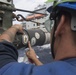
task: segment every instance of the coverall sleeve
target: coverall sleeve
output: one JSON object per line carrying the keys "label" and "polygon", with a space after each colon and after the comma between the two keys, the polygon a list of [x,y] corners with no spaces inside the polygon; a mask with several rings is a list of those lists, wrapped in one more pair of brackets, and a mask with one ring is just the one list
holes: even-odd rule
{"label": "coverall sleeve", "polygon": [[12,43],[6,41],[2,41],[1,43],[0,41],[0,68],[1,68],[5,65],[11,62],[17,62],[18,57],[18,53],[16,48],[15,47]]}

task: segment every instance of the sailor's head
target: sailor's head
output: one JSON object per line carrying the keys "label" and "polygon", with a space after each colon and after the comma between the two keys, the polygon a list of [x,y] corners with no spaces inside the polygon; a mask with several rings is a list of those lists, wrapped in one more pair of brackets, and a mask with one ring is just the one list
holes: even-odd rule
{"label": "sailor's head", "polygon": [[70,51],[72,46],[72,49],[76,44],[76,0],[56,0],[53,2],[53,6],[50,6],[48,9],[48,10],[50,13],[50,19],[49,17],[50,21],[49,24],[47,28],[49,32],[52,32],[51,37],[52,37],[51,40],[52,40],[51,43],[51,49],[53,58],[57,59],[58,60],[62,59],[67,57],[67,58],[71,56],[69,55],[73,55],[72,54],[67,51],[69,50],[65,51],[67,49],[69,49],[70,52],[72,51]]}

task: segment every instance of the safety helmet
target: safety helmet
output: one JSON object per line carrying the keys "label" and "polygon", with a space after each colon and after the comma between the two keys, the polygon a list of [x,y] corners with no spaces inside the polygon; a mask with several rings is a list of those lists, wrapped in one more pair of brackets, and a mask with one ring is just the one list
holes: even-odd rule
{"label": "safety helmet", "polygon": [[56,6],[63,7],[71,9],[76,10],[76,0],[56,0],[58,1],[54,4],[55,8]]}
{"label": "safety helmet", "polygon": [[[48,10],[46,11],[51,10],[49,11],[51,16],[50,17],[53,15],[56,15],[52,13],[56,13],[57,10],[60,10],[60,7],[63,11],[65,9],[69,11],[69,12],[76,11],[76,0],[54,0],[53,6],[51,6],[47,9]],[[55,37],[54,38],[55,31],[57,27],[58,26],[54,25],[54,30],[52,40],[51,49],[53,50],[51,50],[53,58],[55,58],[54,51],[54,47],[53,49],[54,45]],[[74,17],[73,17],[71,26],[72,30],[76,31],[76,26],[74,25],[76,22],[76,16]],[[49,24],[50,27],[47,27],[51,29],[50,26],[51,27],[50,25],[52,24]],[[52,21],[53,18],[49,18],[52,19],[49,21]],[[71,8],[72,11],[70,11]],[[74,14],[75,14],[75,13],[74,12]],[[51,23],[52,22],[50,22],[50,23]],[[75,22],[75,23],[74,24],[74,22]]]}
{"label": "safety helmet", "polygon": [[[64,7],[66,10],[70,12],[73,12],[73,11],[70,11],[73,10],[76,11],[76,0],[48,0],[48,2],[50,2],[54,4],[49,6],[47,9],[48,12],[51,13],[51,16],[50,17],[52,19],[53,14],[55,16],[55,12],[56,12],[56,10],[54,10],[57,7],[57,10],[60,10],[60,7],[63,10]],[[53,27],[53,23],[55,22],[53,20],[50,21],[50,20],[48,20],[45,22],[45,27],[46,27],[46,29],[50,32],[51,29],[53,28],[50,29],[50,27]],[[72,26],[72,30],[76,30],[76,29],[73,28],[74,26]],[[46,24],[48,24],[49,23],[50,25],[46,26]],[[49,26],[51,26],[49,27]],[[71,10],[70,9],[71,9]]]}
{"label": "safety helmet", "polygon": [[[53,7],[59,6],[57,7],[63,7],[71,9],[76,10],[76,0],[53,0],[54,4],[53,5]],[[51,9],[51,5],[50,7],[46,10]],[[51,0],[49,1],[53,2]]]}

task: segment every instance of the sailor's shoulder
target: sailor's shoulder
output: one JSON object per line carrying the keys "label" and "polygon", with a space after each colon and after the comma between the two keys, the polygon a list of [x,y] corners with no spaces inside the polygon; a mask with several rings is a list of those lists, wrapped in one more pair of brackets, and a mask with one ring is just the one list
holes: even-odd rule
{"label": "sailor's shoulder", "polygon": [[30,74],[30,72],[34,66],[34,65],[22,63],[15,62],[11,62],[13,63],[10,63],[6,65],[0,69],[0,75],[21,75],[19,74],[25,75],[23,74],[28,75],[29,72]]}

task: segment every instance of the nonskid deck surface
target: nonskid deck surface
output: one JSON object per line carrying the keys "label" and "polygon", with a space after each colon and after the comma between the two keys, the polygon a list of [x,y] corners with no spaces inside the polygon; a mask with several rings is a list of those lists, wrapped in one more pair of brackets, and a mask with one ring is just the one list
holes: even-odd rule
{"label": "nonskid deck surface", "polygon": [[[37,47],[33,47],[36,53],[39,58],[40,61],[44,64],[52,62],[52,60],[53,60],[51,55],[51,51],[49,47],[45,48],[44,47],[36,46]],[[25,54],[25,51],[28,49],[23,48],[19,50],[18,51],[20,60],[19,58],[19,61],[22,61]]]}

